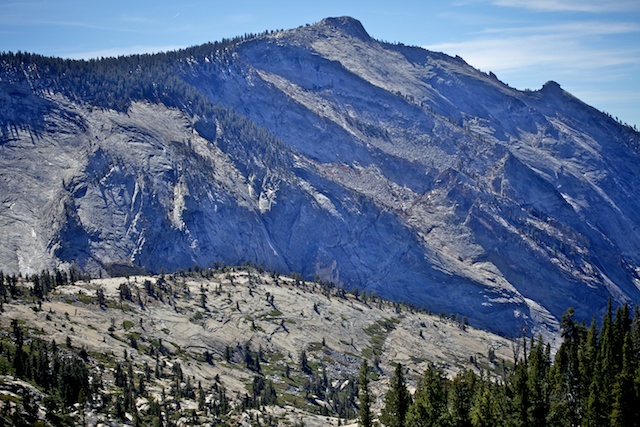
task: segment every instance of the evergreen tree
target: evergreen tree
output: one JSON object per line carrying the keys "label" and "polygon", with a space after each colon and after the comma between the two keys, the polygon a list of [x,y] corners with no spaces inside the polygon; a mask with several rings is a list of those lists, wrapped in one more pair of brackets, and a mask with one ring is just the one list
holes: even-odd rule
{"label": "evergreen tree", "polygon": [[6,302],[7,300],[7,295],[5,283],[5,278],[4,274],[0,269],[0,302]]}
{"label": "evergreen tree", "polygon": [[478,385],[478,378],[476,374],[469,370],[465,370],[458,373],[451,383],[449,391],[449,408],[452,426],[455,427],[471,427],[471,412],[475,392]]}
{"label": "evergreen tree", "polygon": [[359,395],[358,425],[362,427],[373,427],[373,415],[371,410],[372,398],[369,388],[369,367],[366,359],[364,359],[361,366],[358,379]]}
{"label": "evergreen tree", "polygon": [[592,372],[592,377],[589,384],[589,392],[586,404],[585,413],[583,423],[586,427],[599,427],[606,424],[607,414],[608,414],[604,406],[603,398],[609,391],[603,389],[604,380],[602,379],[603,373],[601,366],[600,360],[596,358]]}
{"label": "evergreen tree", "polygon": [[309,375],[313,374],[312,373],[312,370],[308,362],[306,351],[303,349],[300,355],[300,367],[302,371],[303,372]]}
{"label": "evergreen tree", "polygon": [[638,400],[635,392],[634,381],[634,375],[633,346],[629,328],[623,338],[622,357],[622,369],[617,375],[611,392],[612,396],[612,408],[610,416],[610,423],[611,427],[632,427],[638,424],[637,416]]}
{"label": "evergreen tree", "polygon": [[433,365],[429,365],[422,378],[419,380],[418,387],[414,396],[414,400],[407,414],[407,426],[412,427],[439,427],[448,425],[447,396],[445,385],[446,380],[441,370]]}
{"label": "evergreen tree", "polygon": [[385,396],[384,405],[381,413],[380,420],[385,426],[392,427],[404,427],[407,412],[411,403],[411,396],[406,386],[403,372],[403,368],[401,364],[397,362],[393,378],[391,379],[390,388]]}
{"label": "evergreen tree", "polygon": [[479,388],[478,394],[476,396],[471,412],[471,421],[473,427],[499,427],[504,425],[502,416],[499,409],[499,405],[492,389],[489,384],[483,384],[483,386]]}
{"label": "evergreen tree", "polygon": [[581,388],[579,359],[578,355],[582,332],[579,325],[574,322],[574,309],[570,308],[563,314],[561,324],[563,341],[556,355],[553,367],[550,372],[550,384],[551,390],[549,415],[551,424],[561,426],[576,426],[580,424],[580,418],[584,410],[583,393]]}
{"label": "evergreen tree", "polygon": [[14,337],[15,352],[13,358],[13,369],[16,377],[21,377],[25,374],[26,356],[23,348],[24,342],[24,337],[22,329],[16,318],[11,321],[11,324]]}
{"label": "evergreen tree", "polygon": [[532,340],[531,352],[528,359],[528,372],[527,387],[529,396],[528,419],[529,425],[533,427],[544,427],[548,425],[547,419],[549,410],[549,392],[548,375],[551,363],[550,358],[550,347],[544,345],[542,337],[539,337],[538,341],[534,344]]}
{"label": "evergreen tree", "polygon": [[530,405],[529,398],[529,392],[528,385],[529,381],[528,374],[528,367],[525,360],[517,362],[514,372],[511,376],[508,387],[511,406],[510,409],[510,413],[514,427],[529,427],[529,422],[528,413]]}
{"label": "evergreen tree", "polygon": [[105,293],[103,288],[98,288],[96,292],[96,296],[98,301],[98,304],[101,308],[106,307],[106,300]]}
{"label": "evergreen tree", "polygon": [[593,318],[583,341],[579,353],[580,365],[580,380],[583,385],[583,400],[587,400],[589,394],[589,390],[588,386],[591,382],[594,372],[598,350],[598,332],[595,318]]}

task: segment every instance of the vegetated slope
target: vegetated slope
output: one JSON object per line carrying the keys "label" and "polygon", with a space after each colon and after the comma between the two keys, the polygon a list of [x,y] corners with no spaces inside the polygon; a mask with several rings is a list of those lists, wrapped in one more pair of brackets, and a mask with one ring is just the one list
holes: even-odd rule
{"label": "vegetated slope", "polygon": [[[0,299],[0,397],[0,407],[5,417],[19,416],[22,421],[67,419],[70,426],[78,423],[124,425],[138,422],[150,426],[162,417],[163,422],[200,424],[243,425],[259,418],[264,425],[328,426],[355,420],[357,412],[357,374],[364,357],[375,367],[375,381],[370,385],[377,395],[383,396],[397,361],[406,366],[408,383],[412,388],[431,362],[453,374],[462,369],[490,372],[499,370],[503,359],[511,360],[513,345],[504,338],[466,326],[462,318],[450,319],[421,312],[371,296],[350,294],[329,284],[306,282],[298,276],[285,277],[245,267],[150,277],[99,279],[69,283],[59,275],[35,274],[28,283],[22,279],[2,281],[6,296]],[[61,366],[79,359],[88,372],[73,375]],[[17,377],[30,379],[38,388],[4,375],[18,372]],[[24,343],[23,361],[19,363],[15,343]],[[41,380],[52,372],[56,375],[50,382]],[[379,412],[380,399],[373,408]]]}
{"label": "vegetated slope", "polygon": [[571,96],[551,81],[538,91],[519,91],[453,57],[417,48],[378,42],[352,18],[330,18],[313,25],[162,54],[85,62],[64,61],[27,55],[3,55],[1,84],[3,140],[0,147],[1,211],[0,263],[5,270],[29,272],[73,264],[86,271],[107,272],[123,264],[156,272],[218,261],[236,264],[248,261],[279,271],[330,280],[349,289],[356,287],[433,310],[461,313],[473,324],[513,336],[523,328],[536,332],[553,332],[564,309],[572,305],[581,319],[602,313],[610,296],[616,303],[640,301],[638,285],[640,202],[634,195],[638,180],[638,134]]}

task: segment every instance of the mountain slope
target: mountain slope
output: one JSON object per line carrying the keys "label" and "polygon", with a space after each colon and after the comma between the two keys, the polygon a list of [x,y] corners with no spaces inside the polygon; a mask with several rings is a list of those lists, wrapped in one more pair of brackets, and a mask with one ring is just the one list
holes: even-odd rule
{"label": "mountain slope", "polygon": [[114,265],[128,264],[156,272],[219,262],[236,264],[249,261],[283,272],[296,272],[413,303],[433,311],[465,314],[473,324],[511,335],[524,328],[534,332],[553,332],[563,311],[571,305],[582,319],[602,312],[610,296],[616,303],[639,302],[640,201],[634,195],[638,180],[638,134],[588,106],[549,81],[540,91],[518,91],[454,58],[417,48],[383,43],[371,38],[358,21],[350,18],[330,18],[309,26],[154,56],[131,57],[84,63],[15,55],[3,55],[0,165],[2,202],[0,260],[3,270],[28,272],[72,264],[91,272],[108,271]]}
{"label": "mountain slope", "polygon": [[[87,424],[134,425],[134,416],[146,426],[154,423],[153,403],[162,405],[164,422],[197,425],[250,425],[251,420],[260,418],[262,425],[300,425],[316,426],[355,425],[358,369],[366,357],[375,366],[376,380],[370,385],[379,398],[374,405],[378,413],[396,362],[406,366],[408,384],[413,388],[429,364],[436,364],[452,376],[462,370],[495,373],[511,362],[515,342],[465,325],[463,321],[444,318],[376,298],[354,296],[334,287],[266,273],[248,267],[193,271],[189,274],[101,279],[63,283],[46,293],[44,301],[33,296],[36,285],[18,279],[11,297],[0,300],[3,314],[0,318],[0,408],[6,421],[22,399],[42,419],[52,412],[71,413],[67,425]],[[57,343],[57,354],[67,360],[81,356],[96,387],[80,403],[69,408],[53,406],[55,391],[34,379],[40,390],[7,374],[14,365],[15,322],[23,330],[25,347],[34,354],[41,348],[35,343],[45,341],[33,370],[56,364],[41,362],[56,355],[53,343]],[[256,399],[256,379],[271,383],[276,392],[273,401],[265,403],[263,397],[247,406],[248,395]],[[47,283],[46,275],[36,276],[41,287]],[[127,407],[127,389],[136,397]],[[308,366],[302,365],[303,352]],[[62,378],[51,382],[62,385]],[[46,400],[44,393],[54,396]],[[30,388],[29,393],[18,391]]]}

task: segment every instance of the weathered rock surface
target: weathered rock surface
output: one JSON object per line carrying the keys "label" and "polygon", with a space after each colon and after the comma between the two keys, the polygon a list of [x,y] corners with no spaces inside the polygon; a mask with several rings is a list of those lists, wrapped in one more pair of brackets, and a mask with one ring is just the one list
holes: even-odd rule
{"label": "weathered rock surface", "polygon": [[176,74],[221,109],[218,116],[208,120],[158,103],[135,101],[125,113],[93,106],[88,102],[74,102],[51,87],[35,90],[38,71],[26,70],[28,84],[18,81],[6,66],[0,74],[0,126],[0,265],[3,270],[31,273],[41,269],[74,265],[91,272],[108,271],[112,264],[132,264],[153,272],[221,262],[235,264],[249,261],[283,272],[293,271],[414,303],[437,312],[456,312],[468,317],[471,324],[514,335],[523,327],[535,332],[553,332],[564,309],[572,305],[582,319],[601,314],[610,296],[616,303],[640,301],[640,200],[637,196],[640,136],[549,82],[540,91],[519,91],[469,66],[463,60],[417,48],[377,42],[352,18],[331,18],[312,26],[268,34],[241,42],[224,54],[183,58],[174,69]]}

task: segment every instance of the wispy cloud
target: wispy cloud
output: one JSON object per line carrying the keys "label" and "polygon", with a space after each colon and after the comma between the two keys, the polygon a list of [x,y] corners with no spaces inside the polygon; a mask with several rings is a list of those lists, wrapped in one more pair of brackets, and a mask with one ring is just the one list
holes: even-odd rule
{"label": "wispy cloud", "polygon": [[640,48],[632,49],[599,49],[583,45],[580,41],[563,35],[539,34],[518,36],[479,38],[456,43],[448,43],[426,46],[429,50],[441,51],[454,55],[459,55],[472,65],[485,71],[506,72],[521,70],[535,66],[552,66],[556,69],[564,71],[575,70],[582,72],[586,70],[631,64],[640,64]]}
{"label": "wispy cloud", "polygon": [[458,15],[446,16],[449,21],[465,24],[466,32],[458,32],[453,39],[425,46],[429,50],[441,51],[451,55],[459,55],[471,65],[484,71],[493,71],[500,79],[520,89],[537,89],[547,80],[556,80],[566,89],[584,101],[606,111],[614,112],[626,121],[639,124],[640,82],[637,77],[640,73],[640,19],[640,1],[636,0],[451,0],[451,4],[460,12],[465,22]]}
{"label": "wispy cloud", "polygon": [[561,12],[587,12],[591,13],[606,12],[640,11],[640,3],[636,0],[540,0],[493,0],[492,3],[498,6],[515,7],[538,11]]}
{"label": "wispy cloud", "polygon": [[[570,21],[553,24],[542,24],[536,25],[530,22],[526,25],[487,28],[470,35],[467,40],[424,46],[428,49],[458,55],[474,66],[486,71],[509,73],[522,73],[533,68],[546,67],[555,73],[581,75],[608,68],[626,66],[640,67],[640,45],[621,45],[614,48],[600,44],[601,38],[640,34],[640,23],[593,20]],[[552,3],[568,4],[572,1],[563,1],[539,0],[538,3],[543,3],[550,7]],[[524,3],[519,0],[498,0],[503,2]]]}
{"label": "wispy cloud", "polygon": [[153,21],[147,17],[139,16],[135,16],[124,14],[119,17],[122,22],[136,24],[145,24],[152,23]]}
{"label": "wispy cloud", "polygon": [[488,28],[482,31],[483,34],[561,34],[567,34],[567,36],[575,38],[586,36],[623,34],[640,32],[640,23],[632,22],[613,22],[591,21],[576,21],[574,22],[568,22],[550,25],[538,25],[497,28]]}

